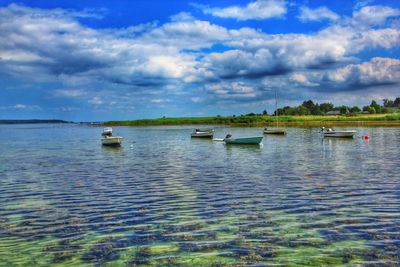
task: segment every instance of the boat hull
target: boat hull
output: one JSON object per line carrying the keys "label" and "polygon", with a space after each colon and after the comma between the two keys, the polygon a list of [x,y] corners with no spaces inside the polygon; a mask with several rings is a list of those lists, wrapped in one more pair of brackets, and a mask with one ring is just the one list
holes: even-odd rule
{"label": "boat hull", "polygon": [[357,131],[332,131],[330,132],[325,132],[323,133],[324,137],[344,138],[353,138],[355,136],[356,132]]}
{"label": "boat hull", "polygon": [[260,144],[262,141],[263,137],[250,137],[246,138],[232,138],[224,139],[223,141],[227,144]]}
{"label": "boat hull", "polygon": [[106,137],[108,138],[103,138],[101,139],[103,147],[104,146],[120,146],[122,143],[123,138],[121,137]]}
{"label": "boat hull", "polygon": [[263,130],[264,135],[265,134],[280,135],[285,135],[286,133],[286,131],[282,129],[271,129],[269,130]]}
{"label": "boat hull", "polygon": [[213,136],[213,132],[195,132],[191,134],[191,137],[196,138],[212,138]]}

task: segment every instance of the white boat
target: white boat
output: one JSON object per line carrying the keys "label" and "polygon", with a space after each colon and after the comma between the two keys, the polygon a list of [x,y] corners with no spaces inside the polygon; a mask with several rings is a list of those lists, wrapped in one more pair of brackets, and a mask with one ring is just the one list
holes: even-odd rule
{"label": "white boat", "polygon": [[200,129],[196,129],[191,135],[191,137],[204,138],[212,138],[214,133],[214,130],[212,129],[206,129],[202,130]]}
{"label": "white boat", "polygon": [[356,132],[355,130],[343,130],[339,131],[329,128],[322,127],[322,132],[324,137],[328,137],[345,138],[352,138],[355,136]]}
{"label": "white boat", "polygon": [[102,145],[107,146],[120,146],[122,144],[123,138],[123,137],[116,136],[112,136],[110,137],[106,137],[101,139],[102,143]]}
{"label": "white boat", "polygon": [[112,133],[112,128],[110,127],[106,127],[105,129],[104,127],[102,134],[103,138],[101,139],[102,145],[107,146],[120,146],[122,143],[123,137],[117,136],[113,136]]}

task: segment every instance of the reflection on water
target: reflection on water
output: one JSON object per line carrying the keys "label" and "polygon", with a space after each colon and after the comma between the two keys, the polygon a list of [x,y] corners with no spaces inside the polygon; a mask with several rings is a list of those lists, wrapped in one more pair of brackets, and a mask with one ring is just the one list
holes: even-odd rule
{"label": "reflection on water", "polygon": [[103,152],[106,153],[108,152],[118,154],[122,154],[124,150],[123,146],[101,146]]}
{"label": "reflection on water", "polygon": [[[190,139],[191,127],[118,127],[118,133],[125,138],[121,148],[100,146],[100,128],[69,125],[40,125],[36,127],[18,125],[14,126],[0,126],[0,134],[14,137],[0,140],[0,266],[84,266],[108,264],[112,266],[251,266],[275,265],[282,266],[397,265],[400,257],[400,182],[398,177],[400,162],[398,153],[400,128],[357,128],[359,132],[371,136],[369,141],[360,139],[322,139],[318,128],[288,128],[286,137],[265,136],[262,146],[226,146],[223,142]],[[218,127],[215,132],[217,138],[229,132],[236,136],[256,136],[263,132],[261,128],[232,128]]]}

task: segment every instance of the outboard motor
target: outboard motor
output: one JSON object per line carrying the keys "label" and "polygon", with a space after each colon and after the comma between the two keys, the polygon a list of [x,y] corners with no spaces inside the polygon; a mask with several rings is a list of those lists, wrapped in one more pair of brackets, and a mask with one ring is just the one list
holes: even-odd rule
{"label": "outboard motor", "polygon": [[227,134],[225,138],[226,139],[228,139],[233,136],[231,134]]}

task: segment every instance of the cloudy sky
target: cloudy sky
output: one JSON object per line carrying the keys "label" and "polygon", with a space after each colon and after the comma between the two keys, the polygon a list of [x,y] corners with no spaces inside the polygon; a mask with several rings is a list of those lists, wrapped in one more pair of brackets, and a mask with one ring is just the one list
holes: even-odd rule
{"label": "cloudy sky", "polygon": [[187,116],[230,115],[274,110],[274,95],[277,90],[280,106],[297,105],[309,99],[319,102],[329,101],[337,105],[365,105],[372,99],[394,98],[400,96],[400,0],[348,0],[326,1],[255,0],[245,1],[234,0],[204,1],[163,0],[113,1],[100,0],[60,1],[41,0],[16,2],[0,0],[0,119],[55,118],[78,121],[149,118],[165,116]]}

